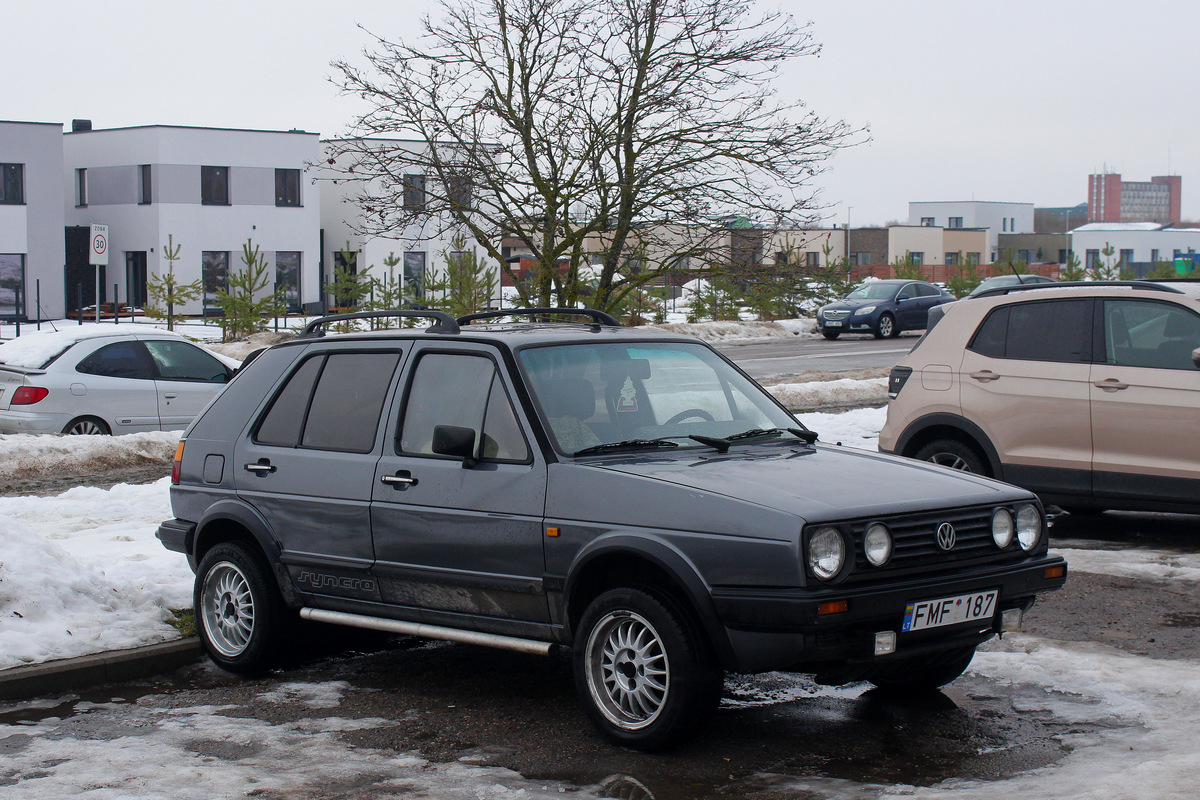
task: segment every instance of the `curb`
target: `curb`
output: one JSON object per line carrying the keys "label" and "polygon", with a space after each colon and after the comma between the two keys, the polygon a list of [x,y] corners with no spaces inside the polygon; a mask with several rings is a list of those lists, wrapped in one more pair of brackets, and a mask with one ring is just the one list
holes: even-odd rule
{"label": "curb", "polygon": [[198,660],[204,653],[197,637],[176,640],[134,648],[17,667],[0,671],[0,701],[21,700],[43,695],[67,693],[102,684],[123,682],[169,672]]}

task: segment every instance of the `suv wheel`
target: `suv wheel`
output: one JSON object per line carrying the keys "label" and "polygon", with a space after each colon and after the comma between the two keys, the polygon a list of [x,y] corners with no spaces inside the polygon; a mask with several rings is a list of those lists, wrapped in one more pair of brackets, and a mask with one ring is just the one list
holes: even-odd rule
{"label": "suv wheel", "polygon": [[621,588],[604,592],[589,605],[581,619],[574,647],[574,669],[577,686],[589,716],[605,735],[619,744],[642,750],[658,750],[695,731],[716,709],[723,678],[698,627],[670,597],[650,589]]}
{"label": "suv wheel", "polygon": [[937,439],[920,448],[912,457],[966,472],[985,475],[989,473],[982,458],[972,447],[954,439]]}
{"label": "suv wheel", "polygon": [[899,332],[894,318],[890,314],[884,313],[880,317],[876,324],[874,334],[875,338],[892,338],[898,335]]}
{"label": "suv wheel", "polygon": [[250,549],[240,543],[230,542],[214,546],[199,563],[194,588],[194,604],[198,634],[205,649],[218,666],[235,673],[253,673],[263,670],[276,655],[276,643],[283,625],[283,604],[273,580],[261,562]]}
{"label": "suv wheel", "polygon": [[867,680],[879,688],[887,690],[930,691],[949,683],[961,675],[969,665],[975,652],[975,646],[970,646],[931,654],[927,656],[909,658],[878,666],[867,675]]}

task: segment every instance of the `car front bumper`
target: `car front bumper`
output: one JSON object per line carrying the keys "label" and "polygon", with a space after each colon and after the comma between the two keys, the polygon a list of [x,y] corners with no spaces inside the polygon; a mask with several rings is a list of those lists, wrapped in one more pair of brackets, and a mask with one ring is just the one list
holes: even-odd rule
{"label": "car front bumper", "polygon": [[[1021,564],[974,568],[966,574],[880,584],[808,589],[748,591],[733,589],[713,589],[713,600],[734,652],[739,670],[750,672],[778,669],[797,669],[814,672],[873,662],[885,658],[897,658],[984,641],[1000,631],[1001,612],[1011,609],[1029,610],[1037,595],[1061,589],[1066,579],[1066,563],[1061,557],[1045,555]],[[908,603],[956,596],[997,589],[996,607],[990,618],[907,633],[900,632]],[[890,631],[897,635],[896,652],[883,656],[875,656],[875,634]],[[845,612],[819,614],[821,603],[846,602]]]}

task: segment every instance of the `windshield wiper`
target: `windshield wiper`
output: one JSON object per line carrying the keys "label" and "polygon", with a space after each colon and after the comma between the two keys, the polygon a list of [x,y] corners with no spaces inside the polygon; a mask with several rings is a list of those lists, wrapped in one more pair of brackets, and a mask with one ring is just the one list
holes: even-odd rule
{"label": "windshield wiper", "polygon": [[730,442],[745,439],[781,433],[789,433],[804,441],[807,444],[812,444],[817,440],[818,436],[816,433],[807,429],[797,428],[762,428],[758,429],[752,429],[725,437],[725,440]]}
{"label": "windshield wiper", "polygon": [[678,437],[663,437],[655,439],[635,439],[601,444],[585,448],[574,453],[575,457],[621,450],[634,450],[668,448],[677,448],[680,444],[670,440]]}

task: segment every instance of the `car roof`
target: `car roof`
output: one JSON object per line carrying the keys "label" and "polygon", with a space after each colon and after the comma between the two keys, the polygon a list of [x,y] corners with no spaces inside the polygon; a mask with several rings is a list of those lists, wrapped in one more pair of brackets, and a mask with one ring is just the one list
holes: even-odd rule
{"label": "car roof", "polygon": [[79,342],[95,339],[118,339],[127,340],[164,339],[188,341],[186,337],[176,333],[159,329],[145,330],[132,329],[128,326],[92,324],[72,325],[56,330],[30,332],[0,345],[0,364],[35,369],[40,368]]}

